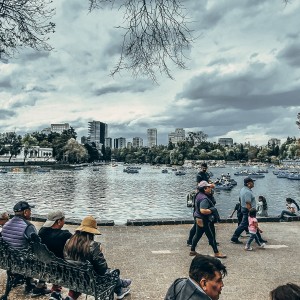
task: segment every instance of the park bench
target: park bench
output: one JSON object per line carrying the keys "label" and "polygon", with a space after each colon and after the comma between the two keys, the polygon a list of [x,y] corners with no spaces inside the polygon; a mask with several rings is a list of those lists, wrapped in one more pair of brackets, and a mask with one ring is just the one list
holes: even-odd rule
{"label": "park bench", "polygon": [[[8,271],[5,292],[0,298],[2,300],[7,300],[11,289],[18,284],[25,282],[25,277],[31,277],[36,279],[40,279],[53,284],[57,284],[70,289],[89,295],[94,296],[95,300],[114,300],[114,291],[119,275],[119,270],[111,270],[111,272],[101,276],[93,270],[93,266],[88,262],[84,263],[78,262],[67,261],[57,257],[42,243],[37,235],[29,242],[29,247],[23,250],[18,250],[11,247],[0,237],[0,268]],[[13,274],[19,274],[24,276],[22,281],[18,278]]]}

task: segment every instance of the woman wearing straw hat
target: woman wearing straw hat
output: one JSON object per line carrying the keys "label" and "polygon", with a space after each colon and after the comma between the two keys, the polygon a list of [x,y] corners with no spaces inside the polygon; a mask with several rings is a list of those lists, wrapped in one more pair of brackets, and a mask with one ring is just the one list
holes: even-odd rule
{"label": "woman wearing straw hat", "polygon": [[[76,229],[75,233],[66,243],[64,250],[64,255],[66,260],[85,261],[89,261],[93,265],[94,269],[98,274],[103,275],[108,271],[107,263],[102,252],[102,248],[101,243],[94,241],[94,236],[101,234],[97,227],[97,223],[94,217],[90,216],[86,216],[82,221],[80,226]],[[119,279],[118,283],[115,289],[115,292],[117,296],[117,299],[123,299],[130,291],[129,285],[131,284],[131,279]],[[68,295],[64,300],[76,300],[80,295],[80,293],[75,291],[70,290]]]}

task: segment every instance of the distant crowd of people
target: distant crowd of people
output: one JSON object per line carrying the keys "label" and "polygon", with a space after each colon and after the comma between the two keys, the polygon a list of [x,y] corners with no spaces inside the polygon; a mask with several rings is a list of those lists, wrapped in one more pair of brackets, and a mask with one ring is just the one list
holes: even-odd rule
{"label": "distant crowd of people", "polygon": [[[217,209],[213,191],[214,185],[207,170],[207,163],[202,163],[200,171],[197,175],[197,190],[194,197],[193,210],[194,223],[188,234],[187,244],[190,248],[189,256],[194,256],[191,263],[188,278],[179,278],[174,281],[166,293],[165,300],[218,300],[224,286],[223,279],[227,272],[226,266],[219,260],[228,257],[220,251],[216,236],[215,223],[221,220]],[[110,271],[100,242],[95,241],[95,235],[100,235],[95,218],[91,216],[86,216],[73,234],[68,230],[62,229],[65,223],[65,215],[63,211],[55,210],[49,212],[46,221],[38,232],[30,221],[31,211],[35,206],[25,201],[20,201],[13,206],[14,216],[10,217],[7,212],[0,213],[0,236],[12,247],[18,249],[26,248],[33,236],[38,236],[41,240],[55,256],[70,261],[90,261],[96,273],[102,275]],[[268,217],[268,205],[264,196],[259,196],[257,205],[252,189],[255,181],[249,177],[245,177],[243,186],[240,191],[239,200],[230,216],[231,219],[236,212],[238,221],[238,225],[231,238],[231,242],[235,244],[243,244],[239,239],[244,231],[248,237],[245,247],[246,251],[253,251],[251,245],[254,240],[259,248],[264,249],[267,242],[262,236],[262,230],[259,225],[257,216]],[[66,299],[62,295],[62,286],[52,282],[51,290],[47,288],[47,283],[41,280],[37,281],[33,278],[28,277],[25,281],[25,292],[37,296],[50,294],[49,300],[75,300],[79,298],[81,293],[75,290],[69,290]],[[300,300],[300,286],[293,283],[287,283],[276,288],[270,292],[270,300]],[[117,299],[122,299],[130,293],[131,279],[123,279],[119,277],[117,285],[114,291]],[[279,216],[282,220],[285,215],[292,216],[299,215],[299,206],[296,201],[290,198],[286,198],[286,208]],[[205,234],[214,253],[214,257],[200,254],[195,250],[198,244],[204,234]]]}

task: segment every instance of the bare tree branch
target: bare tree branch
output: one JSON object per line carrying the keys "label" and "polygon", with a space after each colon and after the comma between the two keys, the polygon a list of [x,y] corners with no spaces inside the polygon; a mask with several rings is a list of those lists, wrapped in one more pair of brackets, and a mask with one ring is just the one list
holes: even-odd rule
{"label": "bare tree branch", "polygon": [[[124,69],[131,70],[134,75],[146,75],[156,82],[156,72],[158,71],[163,74],[166,74],[169,78],[173,78],[169,67],[170,63],[182,69],[186,68],[185,63],[186,57],[184,53],[190,47],[193,40],[192,33],[188,26],[188,22],[184,8],[182,4],[182,0],[122,0],[118,8],[124,10],[124,25],[117,28],[124,30],[122,46],[122,50],[119,61],[110,74],[114,75]],[[90,4],[90,10],[102,8],[106,4],[114,5],[117,2],[113,0],[89,0]]]}
{"label": "bare tree branch", "polygon": [[53,0],[0,0],[0,58],[6,58],[13,56],[17,52],[20,47],[29,47],[38,50],[45,50],[49,51],[53,49],[47,42],[49,38],[47,34],[54,32],[55,24],[49,21],[55,13],[55,10],[49,7]]}

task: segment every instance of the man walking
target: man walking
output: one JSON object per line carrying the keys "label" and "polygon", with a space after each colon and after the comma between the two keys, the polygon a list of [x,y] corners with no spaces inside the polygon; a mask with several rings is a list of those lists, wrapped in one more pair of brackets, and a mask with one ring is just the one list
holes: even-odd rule
{"label": "man walking", "polygon": [[165,300],[218,300],[220,296],[223,286],[223,279],[227,272],[226,267],[222,264],[220,260],[210,256],[197,254],[192,261],[190,266],[189,273],[189,278],[182,278],[176,279],[169,289],[165,297]]}
{"label": "man walking", "polygon": [[197,184],[198,184],[202,181],[210,182],[210,176],[208,172],[207,171],[208,168],[207,163],[206,164],[205,162],[201,164],[201,170],[197,173],[197,177],[196,178]]}
{"label": "man walking", "polygon": [[247,176],[244,180],[244,185],[240,191],[241,208],[242,218],[241,222],[237,228],[236,229],[231,239],[231,242],[237,244],[242,244],[242,242],[238,240],[239,236],[241,235],[243,231],[248,229],[248,220],[249,210],[256,207],[256,203],[255,198],[253,194],[252,189],[254,186],[254,182],[252,178],[248,177]]}
{"label": "man walking", "polygon": [[[46,245],[49,250],[53,252],[56,256],[63,259],[64,258],[63,254],[63,250],[66,242],[72,235],[68,230],[61,230],[65,223],[65,214],[61,211],[53,211],[48,213],[47,219],[46,221],[39,231],[39,235],[42,243]],[[49,300],[62,300],[61,292],[62,287],[53,283],[51,290],[52,292],[50,296]]]}
{"label": "man walking", "polygon": [[[13,209],[15,214],[14,217],[4,224],[2,231],[2,236],[5,242],[7,242],[11,247],[19,249],[24,249],[28,247],[31,236],[33,234],[37,235],[37,231],[34,225],[29,222],[31,215],[31,209],[35,207],[34,205],[30,205],[25,201],[20,201],[15,205]],[[33,283],[33,279],[27,276],[25,286],[25,292],[28,293],[32,291],[33,295],[43,295],[48,294],[51,292],[47,287],[45,283],[39,283],[36,287]]]}

